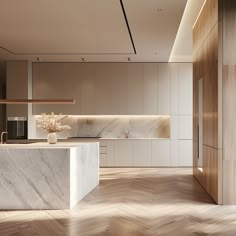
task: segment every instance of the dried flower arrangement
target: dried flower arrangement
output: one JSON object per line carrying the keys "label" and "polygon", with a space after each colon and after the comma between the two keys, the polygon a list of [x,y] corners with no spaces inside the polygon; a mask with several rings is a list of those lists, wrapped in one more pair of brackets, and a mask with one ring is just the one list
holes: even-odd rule
{"label": "dried flower arrangement", "polygon": [[67,118],[68,118],[68,115],[61,115],[63,114],[55,115],[52,111],[52,113],[48,115],[49,114],[42,113],[40,117],[36,119],[38,129],[39,128],[41,128],[48,131],[48,133],[60,132],[62,131],[71,129],[71,127],[67,125],[62,125],[61,122]]}

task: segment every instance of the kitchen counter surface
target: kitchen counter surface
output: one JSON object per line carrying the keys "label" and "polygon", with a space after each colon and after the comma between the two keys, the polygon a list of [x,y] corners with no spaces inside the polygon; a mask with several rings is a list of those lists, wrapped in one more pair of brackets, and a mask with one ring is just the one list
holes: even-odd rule
{"label": "kitchen counter surface", "polygon": [[70,148],[82,146],[86,143],[90,143],[86,141],[87,142],[59,142],[56,144],[49,144],[46,142],[39,142],[31,143],[33,142],[27,143],[12,143],[2,144],[0,145],[0,149],[17,148],[23,148],[30,149],[37,148],[35,149],[41,148],[52,149],[52,148],[56,149],[65,148]]}
{"label": "kitchen counter surface", "polygon": [[[74,143],[85,142],[98,142],[104,140],[142,140],[170,140],[170,138],[100,138],[80,137],[77,138],[73,137],[74,138],[60,139],[59,139],[57,144],[55,145],[60,145],[63,143],[70,143],[72,146]],[[18,139],[19,140],[9,140],[8,139],[7,144],[13,145],[11,144],[32,144],[41,143],[45,143],[45,145],[50,145],[48,144],[46,139],[27,139],[22,140]],[[5,143],[4,145],[6,145]],[[0,146],[1,148],[1,144]]]}
{"label": "kitchen counter surface", "polygon": [[169,138],[99,138],[102,140],[164,140],[162,139],[167,140],[171,138]]}

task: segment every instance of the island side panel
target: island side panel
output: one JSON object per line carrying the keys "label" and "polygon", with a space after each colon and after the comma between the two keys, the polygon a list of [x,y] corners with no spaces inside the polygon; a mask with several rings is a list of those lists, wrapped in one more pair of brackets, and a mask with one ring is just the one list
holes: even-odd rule
{"label": "island side panel", "polygon": [[70,163],[70,201],[70,209],[75,205],[90,192],[99,184],[99,143],[82,143],[84,144],[78,147],[71,148]]}
{"label": "island side panel", "polygon": [[0,209],[68,209],[70,205],[70,148],[65,149],[45,148],[0,148]]}

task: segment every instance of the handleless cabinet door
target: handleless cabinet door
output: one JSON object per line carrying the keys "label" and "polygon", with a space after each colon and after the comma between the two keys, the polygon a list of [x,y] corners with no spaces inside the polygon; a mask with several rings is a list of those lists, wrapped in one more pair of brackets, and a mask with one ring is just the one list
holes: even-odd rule
{"label": "handleless cabinet door", "polygon": [[156,114],[158,113],[157,108],[158,104],[157,103],[157,64],[155,63],[143,63],[143,114],[148,115]]}
{"label": "handleless cabinet door", "polygon": [[33,73],[32,90],[32,94],[34,99],[69,99],[67,98],[75,99],[75,104],[69,105],[55,104],[51,105],[45,104],[33,104],[33,114],[35,115],[43,113],[51,113],[51,112],[67,114],[76,115],[81,113],[81,71],[81,64],[75,63],[33,63]]}
{"label": "handleless cabinet door", "polygon": [[171,149],[170,140],[152,140],[152,166],[168,167],[171,166],[171,152],[170,147]]}
{"label": "handleless cabinet door", "polygon": [[106,167],[107,165],[107,154],[102,153],[98,154],[100,155],[100,164],[99,162],[100,167]]}
{"label": "handleless cabinet door", "polygon": [[151,166],[151,140],[133,140],[133,166],[141,166],[146,167]]}
{"label": "handleless cabinet door", "polygon": [[182,115],[190,115],[192,114],[192,110],[193,98],[192,99],[193,94],[193,90],[192,73],[192,64],[190,63],[183,63],[179,64],[179,114]]}
{"label": "handleless cabinet door", "polygon": [[107,166],[114,167],[115,165],[115,142],[110,140],[108,142],[108,140],[106,141],[107,145]]}
{"label": "handleless cabinet door", "polygon": [[179,139],[182,140],[192,140],[193,136],[192,132],[193,128],[193,123],[192,119],[193,121],[192,115],[184,115],[179,116]]}
{"label": "handleless cabinet door", "polygon": [[81,66],[81,70],[82,74],[81,79],[81,89],[80,91],[81,95],[81,99],[80,103],[81,107],[81,114],[84,115],[94,115],[95,113],[95,68],[95,63],[82,63]]}
{"label": "handleless cabinet door", "polygon": [[171,103],[171,115],[178,115],[178,111],[179,107],[178,105],[179,101],[178,94],[178,81],[179,71],[179,67],[178,63],[172,63],[171,66]]}
{"label": "handleless cabinet door", "polygon": [[178,167],[179,165],[179,140],[171,140],[171,166],[174,167]]}
{"label": "handleless cabinet door", "polygon": [[116,140],[115,143],[115,166],[121,166],[131,167],[133,164],[133,160],[132,145],[132,141],[126,140]]}
{"label": "handleless cabinet door", "polygon": [[111,69],[108,63],[98,63],[100,64],[96,64],[96,68],[95,87],[95,94],[96,114],[99,115],[108,115],[112,114],[112,104],[111,100],[112,94],[112,86],[111,73]]}
{"label": "handleless cabinet door", "polygon": [[189,167],[193,165],[193,161],[192,140],[179,140],[179,166],[188,167]]}
{"label": "handleless cabinet door", "polygon": [[[6,94],[7,99],[27,99],[28,97],[28,61],[9,61],[7,62],[6,75],[6,84],[7,82],[6,89],[7,89]],[[7,117],[12,116],[22,116],[27,117],[28,115],[28,106],[26,105],[9,105],[9,104],[5,107],[7,107]]]}
{"label": "handleless cabinet door", "polygon": [[127,64],[125,63],[112,63],[110,64],[111,68],[111,72],[112,88],[112,93],[111,97],[112,105],[112,114],[117,115],[127,115],[128,113],[128,102],[127,104],[128,96],[127,76]]}
{"label": "handleless cabinet door", "polygon": [[115,145],[115,141],[111,140],[100,140],[100,167],[114,167],[115,165],[115,148],[114,150]]}
{"label": "handleless cabinet door", "polygon": [[159,63],[158,66],[158,77],[157,94],[157,98],[158,106],[157,104],[158,114],[161,115],[169,115],[170,113],[170,102],[171,98],[170,91],[171,87],[170,83],[171,73],[171,68],[170,64],[166,63]]}
{"label": "handleless cabinet door", "polygon": [[142,114],[142,64],[140,63],[131,63],[127,65],[128,88],[128,114],[134,115],[138,115]]}

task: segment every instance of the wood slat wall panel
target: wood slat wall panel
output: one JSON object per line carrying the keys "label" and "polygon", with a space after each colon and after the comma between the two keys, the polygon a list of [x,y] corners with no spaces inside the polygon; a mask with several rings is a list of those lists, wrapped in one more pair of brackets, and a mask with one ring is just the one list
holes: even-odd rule
{"label": "wood slat wall panel", "polygon": [[194,27],[193,32],[193,54],[195,55],[200,48],[215,24],[217,24],[218,20],[219,13],[218,12],[218,0],[207,0],[203,9]]}
{"label": "wood slat wall panel", "polygon": [[[195,26],[193,30],[193,53],[194,57],[193,77],[194,81],[193,88],[194,93],[193,110],[193,131],[194,153],[193,157],[194,169],[194,175],[216,202],[220,203],[218,198],[219,180],[218,172],[221,171],[218,167],[218,129],[219,125],[218,114],[218,45],[219,47],[218,37],[219,33],[218,28],[218,16],[219,18],[218,0],[207,0]],[[203,173],[198,168],[198,116],[198,92],[199,94],[198,81],[203,78]]]}

